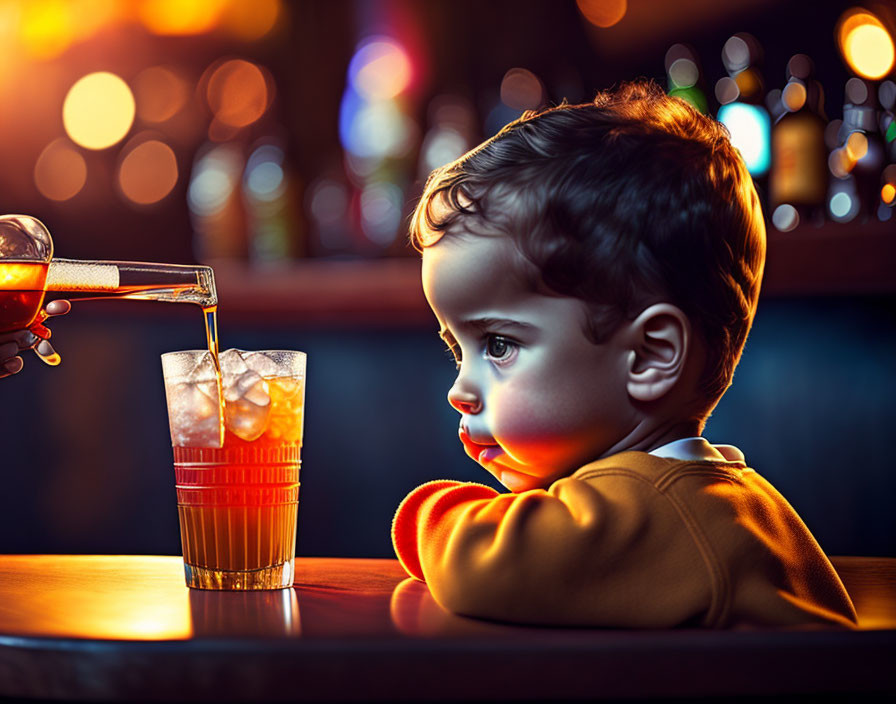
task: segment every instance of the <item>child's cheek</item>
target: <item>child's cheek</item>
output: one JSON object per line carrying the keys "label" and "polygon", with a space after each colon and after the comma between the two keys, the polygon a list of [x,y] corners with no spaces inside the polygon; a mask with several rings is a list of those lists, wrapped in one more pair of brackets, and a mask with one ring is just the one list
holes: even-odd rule
{"label": "child's cheek", "polygon": [[557,402],[535,384],[515,383],[505,387],[492,399],[491,410],[492,431],[497,442],[520,461],[548,461],[567,445],[574,421]]}

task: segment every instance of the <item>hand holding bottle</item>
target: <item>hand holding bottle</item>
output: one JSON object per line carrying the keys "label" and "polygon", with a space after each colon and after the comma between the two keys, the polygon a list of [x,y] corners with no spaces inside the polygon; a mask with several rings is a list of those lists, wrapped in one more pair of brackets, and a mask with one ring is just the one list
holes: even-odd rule
{"label": "hand holding bottle", "polygon": [[[58,364],[59,357],[48,340],[35,334],[29,329],[0,333],[0,378],[18,373],[23,367],[24,362],[18,354],[23,350],[32,349],[45,362],[52,365]],[[41,315],[43,319],[68,313],[72,305],[66,300],[56,300],[47,304]]]}

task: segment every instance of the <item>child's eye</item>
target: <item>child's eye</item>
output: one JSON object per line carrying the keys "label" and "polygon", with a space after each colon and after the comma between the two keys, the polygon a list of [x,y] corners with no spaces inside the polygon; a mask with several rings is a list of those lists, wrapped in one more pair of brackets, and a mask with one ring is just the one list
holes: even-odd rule
{"label": "child's eye", "polygon": [[515,356],[518,349],[517,343],[505,337],[498,335],[491,334],[486,337],[485,346],[485,353],[487,357],[493,361],[500,363],[506,363],[512,360]]}

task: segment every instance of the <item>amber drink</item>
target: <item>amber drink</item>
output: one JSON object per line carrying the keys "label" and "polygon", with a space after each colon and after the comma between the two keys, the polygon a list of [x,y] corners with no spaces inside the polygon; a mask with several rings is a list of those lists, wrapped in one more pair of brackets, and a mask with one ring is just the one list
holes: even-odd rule
{"label": "amber drink", "polygon": [[173,447],[178,509],[187,585],[194,588],[241,590],[288,588],[293,580],[304,402],[305,354],[281,350],[253,352],[227,350],[220,354],[219,365],[209,351],[174,352],[162,355],[170,427]]}

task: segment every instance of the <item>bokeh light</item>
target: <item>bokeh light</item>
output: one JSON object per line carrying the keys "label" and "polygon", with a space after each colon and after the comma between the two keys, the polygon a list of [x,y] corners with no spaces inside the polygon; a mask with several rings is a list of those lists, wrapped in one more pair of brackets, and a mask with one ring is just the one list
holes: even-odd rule
{"label": "bokeh light", "polygon": [[893,39],[880,19],[866,10],[855,8],[848,11],[840,18],[837,31],[838,42],[844,58],[851,68],[861,76],[874,80],[882,78],[890,72],[896,58]]}
{"label": "bokeh light", "polygon": [[670,66],[668,70],[668,74],[673,88],[688,88],[694,86],[697,82],[699,78],[699,70],[695,62],[687,58],[681,58],[674,61]]}
{"label": "bokeh light", "polygon": [[350,87],[347,87],[340,109],[340,135],[343,146],[352,154],[358,157],[379,159],[389,156],[400,156],[408,152],[412,144],[412,138],[415,133],[414,125],[394,100],[366,101]]}
{"label": "bokeh light", "polygon": [[178,180],[177,160],[173,150],[165,143],[156,139],[142,139],[134,146],[127,149],[118,169],[118,185],[123,195],[131,202],[140,205],[149,205],[159,202],[172,191]]}
{"label": "bokeh light", "polygon": [[723,106],[736,101],[741,94],[736,81],[732,78],[727,76],[718,80],[715,86],[714,92],[718,102]]}
{"label": "bokeh light", "polygon": [[892,205],[896,199],[896,186],[890,183],[885,183],[881,190],[881,200],[887,205]]}
{"label": "bokeh light", "polygon": [[219,213],[227,203],[239,181],[242,166],[239,153],[233,145],[220,145],[208,151],[198,158],[193,170],[188,191],[188,205],[193,214],[200,217],[210,217]]}
{"label": "bokeh light", "polygon": [[854,219],[859,212],[860,202],[856,190],[855,178],[849,177],[845,179],[832,181],[827,203],[828,216],[836,222],[845,223]]}
{"label": "bokeh light", "polygon": [[842,192],[834,195],[830,201],[830,209],[832,214],[836,217],[841,218],[847,215],[851,207],[852,203],[851,199],[848,194]]}
{"label": "bokeh light", "polygon": [[269,203],[275,201],[285,193],[286,183],[284,168],[285,153],[280,147],[270,144],[264,144],[255,149],[248,159],[245,169],[244,181],[246,188],[247,195],[255,200]]}
{"label": "bokeh light", "polygon": [[73,21],[68,3],[63,0],[34,0],[20,4],[19,33],[22,42],[29,54],[37,59],[49,59],[61,54],[72,43],[74,32]]}
{"label": "bokeh light", "polygon": [[217,120],[231,127],[242,128],[258,120],[266,111],[272,98],[273,83],[258,65],[242,59],[230,59],[211,69],[206,89],[208,103]]}
{"label": "bokeh light", "polygon": [[190,35],[202,33],[213,29],[217,24],[226,5],[226,0],[140,0],[138,7],[138,17],[148,30],[158,35]]}
{"label": "bokeh light", "polygon": [[772,216],[772,221],[776,229],[782,232],[787,232],[791,231],[797,227],[800,221],[799,214],[795,207],[789,204],[782,204],[775,209]]}
{"label": "bokeh light", "polygon": [[708,102],[703,92],[695,86],[684,88],[674,88],[668,91],[668,95],[679,98],[685,101],[700,112],[706,114],[708,111]]}
{"label": "bokeh light", "polygon": [[762,83],[758,73],[755,69],[748,68],[735,75],[735,81],[740,93],[745,99],[750,100],[760,98],[762,89]]}
{"label": "bokeh light", "polygon": [[107,148],[119,142],[130,130],[135,114],[135,103],[134,98],[127,84],[117,75],[107,72],[97,72],[86,75],[76,82],[69,90],[63,105],[63,121],[65,129],[70,138],[79,145],[86,148],[96,150]]}
{"label": "bokeh light", "polygon": [[730,131],[732,145],[738,149],[751,175],[760,176],[768,171],[770,164],[770,120],[768,115],[761,107],[743,103],[734,103],[723,106],[719,111],[718,118]]}
{"label": "bokeh light", "polygon": [[537,109],[542,103],[544,99],[544,90],[541,82],[535,74],[524,68],[510,68],[503,77],[500,87],[500,94],[502,102],[509,107],[519,111]]}
{"label": "bokeh light", "polygon": [[829,201],[829,212],[832,218],[838,222],[848,222],[854,218],[858,211],[858,201],[853,195],[845,191],[841,191],[833,194]]}
{"label": "bokeh light", "polygon": [[855,162],[864,158],[868,151],[868,139],[861,131],[853,131],[846,139],[845,148],[850,158]]}
{"label": "bokeh light", "polygon": [[412,64],[407,54],[400,44],[390,37],[382,36],[369,37],[362,42],[351,60],[348,71],[349,84],[366,100],[384,100],[393,98],[407,89],[412,79]]}
{"label": "bokeh light", "polygon": [[588,22],[595,26],[605,28],[610,27],[618,23],[625,16],[627,9],[627,0],[577,0],[578,9]]}
{"label": "bokeh light", "polygon": [[878,97],[882,107],[886,110],[893,110],[896,105],[896,83],[890,80],[886,80],[881,83],[878,90]]}
{"label": "bokeh light", "polygon": [[222,22],[231,35],[244,41],[253,41],[261,38],[268,34],[277,24],[282,14],[283,9],[281,0],[230,0],[224,11]]}
{"label": "bokeh light", "polygon": [[789,59],[786,70],[788,77],[793,77],[805,81],[813,74],[814,70],[813,62],[809,56],[805,54],[800,53],[794,55]]}
{"label": "bokeh light", "polygon": [[153,123],[163,122],[171,118],[183,108],[190,96],[190,88],[186,80],[173,69],[163,66],[154,66],[141,71],[134,79],[133,83],[137,114],[142,120]]}
{"label": "bokeh light", "polygon": [[401,211],[404,195],[402,191],[397,185],[387,182],[372,182],[362,189],[360,201],[362,231],[370,240],[380,246],[387,246],[395,240],[401,220]]}
{"label": "bokeh light", "polygon": [[797,80],[791,80],[785,87],[782,93],[782,103],[786,110],[792,112],[797,112],[805,105],[807,98],[807,91],[805,85]]}
{"label": "bokeh light", "polygon": [[44,197],[57,201],[65,201],[75,196],[84,186],[87,176],[87,167],[83,156],[64,138],[59,138],[48,145],[41,153],[36,162],[34,170],[34,177],[35,185]]}
{"label": "bokeh light", "polygon": [[749,46],[743,37],[735,35],[731,37],[725,42],[722,52],[722,57],[723,63],[726,69],[730,74],[734,74],[745,69],[750,65],[751,59],[751,54]]}
{"label": "bokeh light", "polygon": [[432,130],[425,139],[421,147],[421,176],[426,176],[433,170],[455,160],[464,154],[468,149],[468,143],[464,136],[455,130],[447,127]]}
{"label": "bokeh light", "polygon": [[842,142],[840,136],[840,132],[843,125],[843,120],[838,118],[829,121],[825,128],[824,135],[825,143],[829,150],[834,150],[841,146]]}
{"label": "bokeh light", "polygon": [[838,148],[831,151],[828,158],[828,164],[830,172],[838,179],[846,179],[855,165],[855,160],[851,159],[848,152],[845,148]]}
{"label": "bokeh light", "polygon": [[132,14],[129,4],[114,0],[68,0],[71,16],[77,18],[72,27],[75,39],[81,40],[88,39],[104,28],[128,18]]}
{"label": "bokeh light", "polygon": [[848,80],[845,87],[845,92],[846,102],[856,105],[862,105],[867,99],[869,94],[867,85],[865,81],[857,77],[853,77]]}

